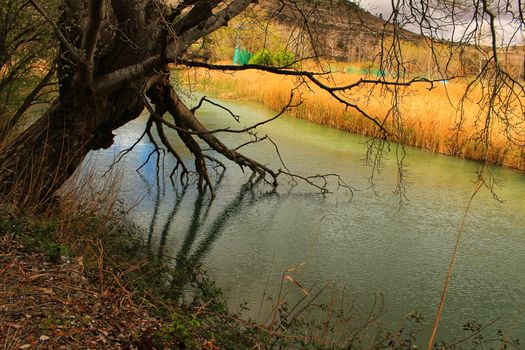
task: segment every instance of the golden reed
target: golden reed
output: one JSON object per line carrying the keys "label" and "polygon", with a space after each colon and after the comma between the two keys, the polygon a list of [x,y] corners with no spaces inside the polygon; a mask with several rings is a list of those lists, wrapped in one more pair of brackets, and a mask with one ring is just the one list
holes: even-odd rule
{"label": "golden reed", "polygon": [[[359,103],[369,114],[382,120],[388,115],[386,124],[389,129],[395,130],[399,140],[406,144],[433,152],[475,160],[486,159],[489,163],[521,170],[525,170],[525,147],[508,140],[509,129],[496,119],[491,125],[488,134],[489,146],[485,148],[486,141],[480,136],[484,130],[483,115],[484,111],[477,103],[481,97],[482,92],[478,89],[470,93],[469,98],[460,103],[466,88],[467,81],[454,81],[445,83],[435,83],[431,90],[429,83],[419,83],[407,88],[398,89],[398,111],[402,122],[393,122],[391,105],[395,94],[378,86],[367,86],[354,90],[346,96],[348,100]],[[239,99],[261,103],[270,109],[279,110],[289,101],[290,90],[298,84],[297,79],[256,71],[243,71],[232,74],[201,69],[184,70],[180,78],[195,89],[226,99]],[[287,113],[294,117],[305,119],[315,123],[351,132],[370,136],[377,135],[379,128],[354,110],[347,109],[326,92],[312,86],[310,90],[301,85],[296,91],[304,103]],[[341,73],[333,73],[329,78],[332,84],[340,85],[357,81],[362,77],[357,74]],[[522,119],[521,124],[522,130],[524,123]]]}

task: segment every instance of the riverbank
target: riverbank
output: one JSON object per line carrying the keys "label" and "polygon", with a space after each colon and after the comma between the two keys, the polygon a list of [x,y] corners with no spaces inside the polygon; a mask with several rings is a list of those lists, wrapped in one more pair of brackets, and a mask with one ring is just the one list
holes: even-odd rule
{"label": "riverbank", "polygon": [[162,322],[152,317],[142,305],[135,303],[123,289],[108,288],[101,291],[96,284],[92,283],[84,273],[84,266],[81,258],[60,257],[52,252],[35,249],[23,244],[11,235],[5,234],[0,237],[0,282],[3,287],[0,291],[0,342],[4,349],[67,348],[128,348],[151,341],[151,334],[158,332],[163,327]]}
{"label": "riverbank", "polygon": [[135,229],[118,216],[66,211],[59,207],[40,213],[25,214],[3,204],[0,208],[0,327],[0,349],[213,349],[262,348],[263,344],[256,327],[229,312],[220,292],[206,276],[197,272],[192,277],[193,288],[188,303],[172,297],[177,288],[166,282],[177,272],[167,261],[160,261],[150,254]]}
{"label": "riverbank", "polygon": [[[481,91],[473,89],[467,99],[463,98],[468,82],[461,80],[443,83],[435,83],[430,90],[430,84],[417,84],[412,87],[399,89],[399,112],[402,117],[402,124],[394,125],[390,114],[393,95],[377,86],[361,87],[346,98],[360,104],[369,114],[383,119],[390,115],[387,129],[398,131],[402,127],[402,132],[397,135],[396,141],[432,152],[474,160],[485,160],[489,163],[525,171],[525,150],[523,146],[508,139],[515,139],[521,134],[519,129],[506,128],[502,121],[494,120],[488,133],[489,146],[485,147],[482,136],[484,131],[483,112],[476,103],[481,97]],[[299,82],[293,78],[255,71],[243,71],[232,73],[226,73],[201,69],[184,69],[179,76],[185,86],[225,99],[238,99],[260,103],[279,112],[290,98],[290,92]],[[300,106],[289,111],[288,115],[349,132],[370,136],[378,136],[378,130],[376,126],[353,110],[347,110],[326,92],[314,87],[308,89],[302,86],[295,90],[296,96],[300,95],[302,102]],[[363,76],[339,71],[332,74],[330,84],[342,85],[359,80]]]}

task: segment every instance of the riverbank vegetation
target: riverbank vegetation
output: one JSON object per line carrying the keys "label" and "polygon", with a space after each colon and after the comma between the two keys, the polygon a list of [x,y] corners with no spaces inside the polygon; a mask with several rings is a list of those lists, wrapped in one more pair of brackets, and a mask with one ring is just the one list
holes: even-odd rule
{"label": "riverbank vegetation", "polygon": [[[322,291],[311,293],[298,284],[292,277],[294,269],[289,269],[283,276],[279,295],[275,296],[275,305],[264,322],[252,321],[230,311],[219,289],[199,266],[187,270],[183,263],[165,255],[161,257],[154,253],[155,249],[143,240],[145,234],[128,219],[116,195],[119,187],[118,174],[101,182],[86,172],[71,180],[53,204],[21,209],[4,201],[0,205],[0,281],[3,287],[0,291],[0,348],[4,350],[49,348],[140,349],[277,349],[284,348],[321,349],[362,348],[375,342],[373,349],[393,348],[410,350],[415,340],[414,333],[387,332],[381,329],[378,315],[371,313],[366,323],[353,324],[346,314],[336,311],[333,304],[321,304],[318,299]],[[307,294],[292,305],[284,297],[283,282]],[[345,340],[333,331],[347,326],[352,336]],[[311,310],[323,310],[319,320],[310,315]]]}
{"label": "riverbank vegetation", "polygon": [[3,287],[0,293],[0,349],[73,348],[114,349],[222,349],[261,348],[265,334],[249,322],[241,321],[237,315],[229,312],[219,290],[205,274],[198,271],[188,271],[185,299],[178,298],[180,290],[170,282],[183,271],[175,269],[169,259],[161,259],[150,252],[139,229],[128,220],[115,195],[118,182],[108,181],[94,193],[93,188],[102,184],[84,176],[80,182],[71,182],[54,204],[21,210],[5,202],[0,203],[0,280]]}
{"label": "riverbank vegetation", "polygon": [[[358,104],[370,114],[375,116],[380,120],[387,120],[387,130],[399,129],[396,141],[433,152],[475,160],[485,160],[490,163],[525,171],[525,149],[522,144],[514,142],[520,130],[509,130],[505,121],[495,120],[491,125],[488,133],[490,148],[483,147],[485,126],[480,116],[487,111],[477,103],[482,99],[481,86],[475,86],[467,97],[465,93],[470,80],[463,78],[449,81],[424,82],[401,88],[396,91],[373,85],[368,85],[353,91],[347,95],[348,99]],[[277,111],[281,110],[290,98],[290,91],[295,89],[297,100],[301,100],[301,105],[288,111],[288,115],[342,130],[369,136],[380,136],[377,125],[355,110],[347,108],[329,94],[315,86],[304,86],[303,80],[264,72],[248,71],[229,73],[199,69],[187,69],[179,74],[184,84],[192,89],[202,91],[220,98],[245,100],[257,102]],[[360,73],[364,70],[355,64],[339,62],[331,64],[329,69],[334,72],[327,77],[325,81],[331,81],[340,86],[357,82],[368,77]],[[402,120],[401,130],[393,124],[398,122],[390,116],[394,113],[392,105],[393,98]],[[524,97],[516,91],[516,99],[510,102],[509,110],[519,109]],[[517,118],[513,122],[520,123],[518,116],[509,112],[509,118]]]}
{"label": "riverbank vegetation", "polygon": [[[261,4],[262,11],[252,11],[233,21],[231,26],[220,29],[197,49],[194,60],[205,60],[193,66],[210,68],[181,69],[179,77],[186,86],[218,97],[258,102],[278,112],[288,103],[291,89],[295,94],[295,102],[301,101],[301,105],[288,111],[289,115],[338,129],[369,136],[385,137],[380,125],[390,132],[389,140],[438,153],[481,161],[525,171],[525,149],[524,116],[525,95],[522,84],[524,77],[523,54],[525,47],[514,44],[490,46],[491,34],[487,28],[465,33],[455,41],[425,37],[425,30],[411,32],[391,27],[381,19],[351,3],[320,4],[314,16],[305,24],[310,31],[306,40],[301,34],[302,22],[297,20],[297,9],[280,8],[273,0]],[[246,63],[276,68],[265,72],[256,69],[243,70],[244,63],[232,61],[240,48],[242,52],[256,54]],[[292,72],[314,72],[324,86],[320,86],[303,75]],[[305,56],[304,51],[316,42],[314,57]],[[296,62],[287,61],[278,64],[284,52]],[[211,66],[224,67],[233,64],[239,64],[238,69],[223,68],[226,72]],[[286,75],[278,74],[278,66],[288,71]],[[493,40],[503,40],[502,36],[494,34]]]}

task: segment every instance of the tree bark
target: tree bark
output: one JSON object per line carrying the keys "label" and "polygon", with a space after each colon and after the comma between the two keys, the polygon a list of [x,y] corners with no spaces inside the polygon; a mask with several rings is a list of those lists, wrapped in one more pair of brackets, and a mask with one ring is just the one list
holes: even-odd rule
{"label": "tree bark", "polygon": [[[49,200],[60,186],[74,173],[90,150],[110,147],[113,141],[113,130],[138,117],[145,107],[143,95],[163,76],[157,72],[166,70],[167,64],[181,56],[192,43],[225,24],[248,6],[253,0],[235,0],[226,5],[216,0],[186,0],[176,10],[161,2],[152,0],[89,0],[87,8],[82,0],[65,0],[61,5],[61,15],[58,21],[51,23],[60,43],[60,55],[57,72],[59,84],[59,96],[52,104],[48,111],[9,145],[0,150],[0,197],[8,197],[18,204],[32,204]],[[179,131],[180,137],[195,155],[197,171],[209,182],[203,157],[192,135]],[[183,129],[206,130],[187,115],[173,112],[176,122]],[[36,0],[30,0],[34,7],[50,22],[51,18]],[[175,104],[163,106],[164,110],[174,109],[183,102],[174,98]]]}
{"label": "tree bark", "polygon": [[[142,100],[134,93],[134,89],[143,89],[148,75],[142,75],[105,94],[94,95],[93,81],[123,67],[138,63],[151,55],[151,37],[161,30],[157,27],[146,23],[148,16],[155,16],[154,11],[146,12],[147,1],[140,1],[131,6],[127,1],[113,0],[111,13],[106,16],[102,27],[102,1],[91,1],[88,14],[78,0],[68,0],[63,3],[61,18],[56,25],[70,45],[62,44],[58,68],[60,93],[46,113],[0,152],[0,196],[9,198],[20,204],[33,204],[49,200],[56,191],[75,171],[90,150],[110,147],[113,137],[112,131],[139,116],[143,108]],[[68,50],[72,46],[81,49],[87,56],[83,62],[75,61],[77,55]],[[95,56],[95,46],[98,50]]]}

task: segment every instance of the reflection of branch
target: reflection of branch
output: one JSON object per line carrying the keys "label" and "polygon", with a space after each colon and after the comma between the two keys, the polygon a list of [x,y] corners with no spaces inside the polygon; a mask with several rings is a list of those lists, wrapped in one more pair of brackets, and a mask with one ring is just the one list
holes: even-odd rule
{"label": "reflection of branch", "polygon": [[148,237],[147,242],[148,248],[151,244],[152,238],[155,230],[156,222],[161,202],[160,200],[161,196],[160,182],[158,178],[157,177],[156,186],[156,198],[154,208],[152,215],[152,219],[151,219],[148,232]]}
{"label": "reflection of branch", "polygon": [[[163,259],[165,246],[168,234],[169,234],[172,224],[177,213],[180,208],[181,203],[186,193],[188,185],[184,185],[182,191],[181,195],[176,195],[176,199],[174,202],[173,208],[168,216],[166,221],[161,232],[161,236],[159,244],[158,256],[159,260]],[[158,196],[157,199],[160,203],[160,199]]]}
{"label": "reflection of branch", "polygon": [[172,287],[175,293],[175,297],[179,297],[181,292],[192,277],[192,274],[195,268],[201,261],[204,256],[211,248],[213,244],[219,237],[227,222],[243,208],[242,204],[247,193],[251,192],[248,186],[243,185],[235,198],[222,210],[211,224],[210,229],[191,255],[189,255],[192,248],[196,241],[197,234],[205,222],[211,206],[211,202],[209,203],[203,216],[201,218],[201,213],[205,196],[202,192],[198,194],[194,207],[192,217],[189,228],[186,234],[182,245],[175,259],[179,275],[172,280]]}
{"label": "reflection of branch", "polygon": [[[167,236],[171,230],[172,222],[177,219],[176,215],[182,215],[190,218],[183,240],[178,251],[174,257],[176,270],[172,276],[171,285],[173,298],[180,298],[186,287],[195,277],[195,272],[199,265],[234,218],[265,198],[282,198],[273,191],[256,196],[249,185],[241,185],[235,197],[225,204],[210,223],[209,216],[213,204],[212,199],[203,192],[198,192],[192,206],[190,214],[179,211],[186,188],[183,189],[182,195],[178,195],[171,212],[168,216],[162,230],[159,251],[159,255],[164,254],[164,247]],[[289,313],[293,319],[304,310],[299,310],[292,316],[293,310]],[[278,206],[271,206],[276,210],[270,212],[270,219],[278,210]]]}
{"label": "reflection of branch", "polygon": [[195,201],[191,221],[183,242],[179,251],[176,258],[177,265],[180,265],[186,267],[187,257],[195,241],[196,236],[202,225],[205,221],[209,212],[209,208],[211,207],[211,202],[208,203],[208,210],[206,210],[205,214],[201,219],[201,213],[203,206],[205,196],[203,192],[199,192]]}

